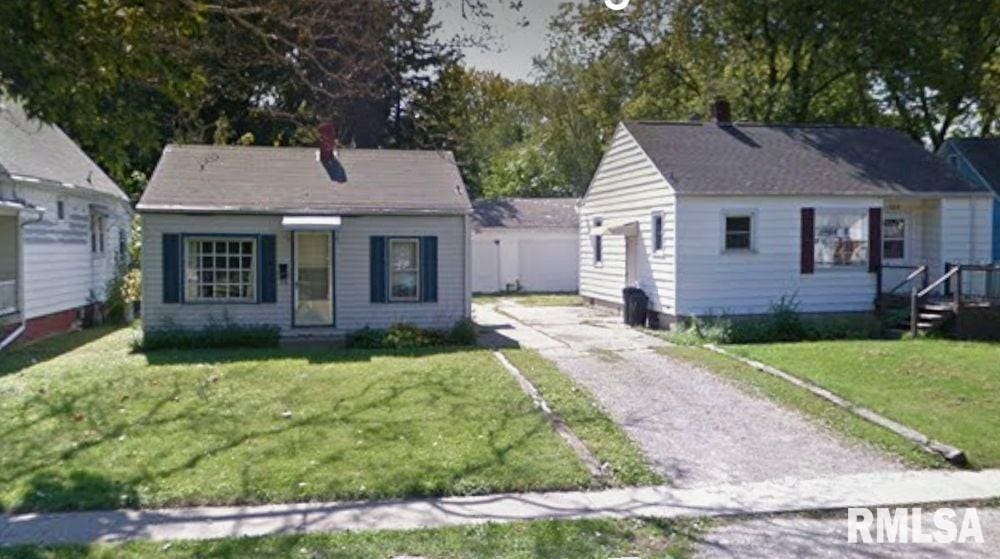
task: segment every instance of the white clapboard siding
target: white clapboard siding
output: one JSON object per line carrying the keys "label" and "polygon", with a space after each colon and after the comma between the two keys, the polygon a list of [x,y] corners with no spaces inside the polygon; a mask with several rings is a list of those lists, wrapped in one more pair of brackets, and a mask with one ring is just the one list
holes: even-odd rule
{"label": "white clapboard siding", "polygon": [[[940,209],[941,237],[941,260],[945,263],[990,263],[992,256],[992,200],[988,197],[956,197],[942,199]],[[983,295],[985,284],[985,275],[981,273],[970,273],[963,278],[963,287],[968,294]]]}
{"label": "white clapboard siding", "polygon": [[[278,283],[276,304],[163,304],[162,235],[166,233],[189,234],[272,234],[277,236],[277,263],[292,266],[291,233],[282,229],[280,216],[206,216],[171,214],[144,214],[143,295],[145,326],[151,328],[171,326],[194,329],[226,321],[249,325],[276,325],[287,335],[312,335],[324,332],[343,333],[367,327],[385,328],[395,323],[405,322],[428,328],[445,328],[471,313],[467,287],[467,225],[464,217],[389,216],[385,217],[345,217],[335,239],[335,307],[336,327],[332,329],[292,329],[292,282]],[[370,236],[438,236],[438,303],[374,304],[370,302]]]}
{"label": "white clapboard siding", "polygon": [[[131,232],[131,215],[123,202],[85,191],[37,184],[19,187],[19,193],[27,202],[45,209],[43,219],[37,222],[31,217],[27,218],[22,232],[23,248],[23,296],[26,318],[33,318],[80,307],[92,302],[105,300],[105,285],[114,275],[120,228],[129,236]],[[98,204],[109,213],[105,220],[105,253],[92,253],[90,238],[90,213],[92,204]],[[64,219],[58,219],[57,205],[60,200],[64,202]]]}
{"label": "white clapboard siding", "polygon": [[[672,189],[624,126],[619,126],[582,202],[580,214],[580,292],[582,296],[613,303],[622,303],[622,290],[625,286],[625,238],[620,235],[603,235],[603,263],[594,263],[591,233],[594,218],[601,218],[605,225],[633,221],[638,223],[642,242],[639,248],[637,274],[638,285],[650,296],[652,310],[675,315],[676,296],[675,283],[675,199]],[[653,254],[652,217],[654,212],[662,212],[664,219],[664,249],[658,253]]]}
{"label": "white clapboard siding", "polygon": [[[803,312],[839,312],[872,310],[875,293],[876,277],[865,267],[843,269],[816,269],[815,274],[800,274],[801,214],[802,207],[838,209],[855,209],[862,213],[872,207],[882,207],[882,200],[874,198],[741,197],[706,197],[684,196],[678,198],[678,238],[677,311],[680,316],[767,313],[773,304],[781,300],[794,297]],[[754,250],[750,252],[725,252],[723,243],[724,217],[729,212],[753,214]]]}

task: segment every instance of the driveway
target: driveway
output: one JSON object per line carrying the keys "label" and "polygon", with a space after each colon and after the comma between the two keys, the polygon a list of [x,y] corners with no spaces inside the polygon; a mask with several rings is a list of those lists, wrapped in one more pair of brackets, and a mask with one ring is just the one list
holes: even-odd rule
{"label": "driveway", "polygon": [[490,330],[486,343],[514,343],[540,352],[574,380],[591,391],[613,418],[638,442],[654,466],[676,487],[772,480],[782,478],[814,478],[846,474],[902,470],[904,465],[865,445],[847,439],[798,414],[761,397],[747,393],[727,381],[697,367],[657,353],[655,349],[667,344],[660,339],[622,325],[616,313],[584,307],[525,307],[507,299],[493,305],[475,304],[474,315],[478,323]]}

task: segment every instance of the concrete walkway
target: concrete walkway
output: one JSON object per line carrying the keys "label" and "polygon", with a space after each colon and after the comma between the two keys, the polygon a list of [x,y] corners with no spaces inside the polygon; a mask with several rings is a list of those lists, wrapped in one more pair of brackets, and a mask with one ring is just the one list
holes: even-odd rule
{"label": "concrete walkway", "polygon": [[507,299],[496,305],[474,305],[475,320],[491,332],[486,338],[487,343],[514,344],[539,351],[583,387],[587,388],[610,414],[639,444],[653,465],[679,488],[791,478],[814,478],[844,474],[903,471],[903,464],[861,443],[851,441],[792,410],[745,391],[714,374],[654,351],[667,344],[658,338],[624,326],[616,313],[581,307],[527,307]]}
{"label": "concrete walkway", "polygon": [[692,489],[676,489],[664,487],[632,488],[592,492],[537,493],[445,498],[390,502],[303,504],[244,507],[220,507],[162,510],[35,514],[0,517],[0,545],[112,542],[132,540],[190,540],[300,533],[427,528],[485,523],[554,519],[607,518],[682,518],[834,510],[855,506],[893,505],[981,500],[1000,497],[1000,469],[981,472],[927,471],[829,477],[823,479],[722,485]]}

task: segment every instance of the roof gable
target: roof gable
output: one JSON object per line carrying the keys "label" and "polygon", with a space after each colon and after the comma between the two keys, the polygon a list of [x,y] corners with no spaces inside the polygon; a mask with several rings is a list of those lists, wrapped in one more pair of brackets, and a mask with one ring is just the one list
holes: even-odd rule
{"label": "roof gable", "polygon": [[576,208],[577,198],[509,198],[496,200],[482,199],[473,202],[474,211],[473,218],[477,228],[553,228],[574,229],[578,227],[578,218]]}
{"label": "roof gable", "polygon": [[702,195],[909,195],[955,193],[981,193],[983,189],[960,178],[937,158],[911,139],[898,131],[880,128],[832,126],[786,126],[746,124],[631,122],[624,125],[678,194]]}
{"label": "roof gable", "polygon": [[963,138],[949,140],[950,144],[959,151],[980,178],[986,182],[988,187],[992,189],[995,193],[1000,194],[1000,138]]}
{"label": "roof gable", "polygon": [[0,173],[37,179],[99,192],[127,200],[127,196],[97,164],[57,126],[43,123],[36,119],[29,118],[20,104],[6,98],[0,98]]}
{"label": "roof gable", "polygon": [[188,211],[254,213],[298,213],[307,214],[352,213],[368,214],[389,213],[469,213],[471,207],[459,172],[451,152],[341,149],[335,161],[328,164],[320,162],[316,148],[171,145],[166,147],[138,207],[145,211]]}

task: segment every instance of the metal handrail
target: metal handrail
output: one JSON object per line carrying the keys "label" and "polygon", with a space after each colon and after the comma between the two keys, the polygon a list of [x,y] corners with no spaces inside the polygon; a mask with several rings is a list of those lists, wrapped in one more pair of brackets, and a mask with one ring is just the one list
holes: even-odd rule
{"label": "metal handrail", "polygon": [[921,299],[932,293],[936,289],[956,275],[959,274],[963,267],[960,265],[956,265],[950,269],[950,270],[927,287],[915,294],[917,297]]}
{"label": "metal handrail", "polygon": [[[926,286],[929,269],[927,265],[920,266],[914,271],[907,276],[908,277],[891,289],[882,295],[891,295],[914,280],[921,276],[924,276],[924,282]],[[897,267],[883,266],[887,268],[893,268],[908,269],[911,267]]]}

